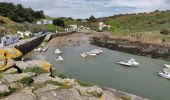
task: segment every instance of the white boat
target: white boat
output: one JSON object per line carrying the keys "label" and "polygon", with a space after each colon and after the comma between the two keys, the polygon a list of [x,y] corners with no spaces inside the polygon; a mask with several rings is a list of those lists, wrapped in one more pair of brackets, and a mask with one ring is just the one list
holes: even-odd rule
{"label": "white boat", "polygon": [[161,71],[165,73],[170,73],[170,68],[165,68]]}
{"label": "white boat", "polygon": [[170,68],[170,65],[166,64],[163,65],[167,68]]}
{"label": "white boat", "polygon": [[162,71],[158,72],[158,75],[167,79],[170,79],[170,73],[165,73]]}
{"label": "white boat", "polygon": [[38,50],[39,49],[34,49],[34,52],[37,52]]}
{"label": "white boat", "polygon": [[48,47],[46,47],[42,49],[42,52],[46,52],[48,49]]}
{"label": "white boat", "polygon": [[130,66],[130,67],[133,66],[139,66],[139,63],[134,60],[136,59],[132,58],[129,60],[127,60],[116,62],[121,65]]}
{"label": "white boat", "polygon": [[87,52],[87,55],[92,56],[96,56],[96,53],[92,52]]}
{"label": "white boat", "polygon": [[100,54],[104,53],[103,52],[103,50],[99,48],[100,49],[98,49]]}
{"label": "white boat", "polygon": [[92,52],[98,55],[98,54],[102,54],[104,52],[100,49],[94,49],[90,52]]}
{"label": "white boat", "polygon": [[80,56],[84,58],[88,56],[87,55],[86,53],[81,53]]}
{"label": "white boat", "polygon": [[41,52],[42,50],[42,48],[38,48],[37,51],[37,52]]}
{"label": "white boat", "polygon": [[55,54],[61,54],[63,52],[59,50],[61,49],[56,49],[55,52]]}
{"label": "white boat", "polygon": [[64,60],[62,56],[58,56],[57,58],[56,56],[56,61],[59,62],[64,62]]}

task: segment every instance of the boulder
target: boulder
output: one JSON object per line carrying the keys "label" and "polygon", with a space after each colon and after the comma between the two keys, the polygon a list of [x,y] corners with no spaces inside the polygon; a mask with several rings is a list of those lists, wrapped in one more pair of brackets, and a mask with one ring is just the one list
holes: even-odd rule
{"label": "boulder", "polygon": [[47,85],[34,91],[35,94],[37,94],[45,92],[54,90],[60,87],[55,85],[49,84],[47,84]]}
{"label": "boulder", "polygon": [[20,83],[16,82],[17,83],[12,83],[11,82],[10,87],[16,89],[20,89],[24,88],[24,85]]}
{"label": "boulder", "polygon": [[14,94],[13,94],[8,97],[4,99],[1,100],[36,100],[35,96],[34,96],[30,94],[24,93],[16,93]]}
{"label": "boulder", "polygon": [[16,61],[16,65],[21,69],[24,70],[28,68],[40,67],[41,68],[47,71],[48,72],[50,72],[50,70],[52,66],[51,64],[45,61],[39,60],[32,60],[30,61],[25,61],[27,62],[21,61]]}
{"label": "boulder", "polygon": [[7,85],[0,85],[0,94],[5,93],[11,92],[10,91]]}
{"label": "boulder", "polygon": [[35,73],[29,72],[28,73],[14,74],[6,74],[2,75],[2,79],[9,83],[12,83],[20,80],[24,78],[31,77],[32,77],[36,74]]}
{"label": "boulder", "polygon": [[6,71],[2,73],[6,73],[4,74],[16,73],[17,71],[17,69],[13,68],[11,68]]}
{"label": "boulder", "polygon": [[119,100],[121,99],[113,94],[111,93],[113,92],[108,91],[104,91],[102,96],[101,99],[102,100]]}
{"label": "boulder", "polygon": [[61,82],[63,84],[69,86],[77,85],[76,81],[73,79],[65,78],[67,79],[62,79]]}
{"label": "boulder", "polygon": [[99,87],[95,86],[91,87],[86,87],[78,86],[74,86],[74,88],[78,90],[82,96],[92,96],[97,95],[95,96],[100,95],[104,94],[103,93],[103,90]]}
{"label": "boulder", "polygon": [[51,74],[48,73],[46,74],[42,74],[33,78],[35,84],[39,83],[43,83],[47,81],[61,82],[62,79],[58,77],[54,77],[54,78],[49,75]]}
{"label": "boulder", "polygon": [[38,98],[41,98],[38,100],[82,100],[79,95],[78,91],[75,89],[66,89],[58,91],[53,91],[45,92],[37,94]]}

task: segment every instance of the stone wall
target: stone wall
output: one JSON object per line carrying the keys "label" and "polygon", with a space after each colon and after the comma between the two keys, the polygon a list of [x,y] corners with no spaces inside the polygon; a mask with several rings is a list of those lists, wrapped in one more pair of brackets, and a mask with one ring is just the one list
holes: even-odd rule
{"label": "stone wall", "polygon": [[28,53],[29,52],[38,46],[42,43],[46,35],[42,35],[44,36],[40,36],[35,39],[34,39],[31,41],[27,42],[24,44],[22,44],[15,47],[22,52],[24,54]]}

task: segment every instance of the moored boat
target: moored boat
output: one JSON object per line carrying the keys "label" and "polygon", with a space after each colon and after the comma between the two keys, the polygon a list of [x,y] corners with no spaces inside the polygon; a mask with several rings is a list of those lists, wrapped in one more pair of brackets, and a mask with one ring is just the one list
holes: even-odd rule
{"label": "moored boat", "polygon": [[58,62],[64,62],[64,60],[62,56],[58,56],[58,58],[57,56],[55,60]]}
{"label": "moored boat", "polygon": [[170,73],[166,73],[166,72],[161,71],[157,73],[159,74],[158,75],[164,78],[169,79],[170,79]]}
{"label": "moored boat", "polygon": [[88,56],[87,55],[86,53],[81,53],[80,56],[84,58]]}
{"label": "moored boat", "polygon": [[55,52],[55,54],[61,54],[63,52],[59,49],[56,49]]}
{"label": "moored boat", "polygon": [[135,66],[139,66],[139,63],[137,62],[136,61],[134,58],[129,59],[131,60],[126,60],[126,59],[123,61],[116,62],[118,63],[118,64],[126,66],[131,66],[129,67]]}
{"label": "moored boat", "polygon": [[170,65],[166,64],[163,65],[167,68],[170,68]]}
{"label": "moored boat", "polygon": [[87,55],[92,56],[96,56],[96,53],[92,52],[87,52]]}

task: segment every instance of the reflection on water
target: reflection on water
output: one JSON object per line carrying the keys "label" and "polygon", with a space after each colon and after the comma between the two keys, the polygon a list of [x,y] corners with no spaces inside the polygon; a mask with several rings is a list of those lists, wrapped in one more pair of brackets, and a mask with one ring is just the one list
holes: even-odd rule
{"label": "reflection on water", "polygon": [[[71,46],[60,48],[61,49],[63,53],[62,55],[65,60],[65,62],[63,63],[59,63],[54,60],[56,56],[54,52],[55,48],[49,48],[49,50],[45,53],[36,53],[32,52],[26,55],[27,58],[29,54],[29,58],[36,59],[45,59],[51,63],[56,69],[56,71],[70,76],[74,78],[92,82],[98,84],[121,90],[127,92],[135,94],[141,96],[149,98],[153,100],[170,100],[169,89],[170,91],[170,81],[157,76],[157,72],[162,69],[164,63],[170,64],[170,62],[165,61],[161,60],[155,59],[139,56],[129,54],[110,50],[103,48],[104,53],[105,54],[94,57],[81,58],[80,53],[88,51],[98,47],[90,45],[88,45],[88,39],[87,35],[84,35],[83,40],[83,45],[74,47],[75,46]],[[121,59],[127,58],[131,58],[129,57],[134,57],[139,63],[140,61],[140,66],[138,67],[131,67],[131,68],[123,66],[117,64],[115,63]]]}

